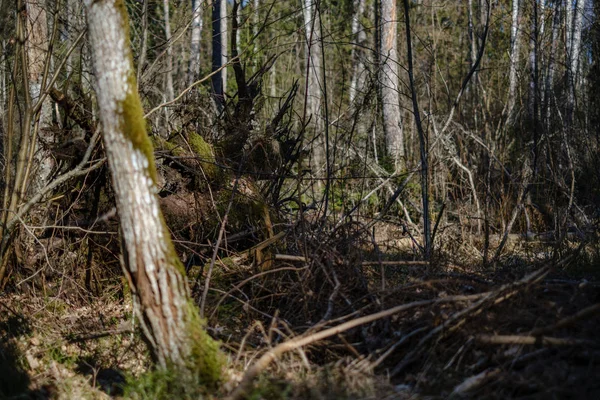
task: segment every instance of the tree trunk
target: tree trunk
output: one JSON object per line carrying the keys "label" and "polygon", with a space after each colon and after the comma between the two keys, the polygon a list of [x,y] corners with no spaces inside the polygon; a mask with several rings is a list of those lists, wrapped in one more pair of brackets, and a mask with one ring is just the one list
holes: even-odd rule
{"label": "tree trunk", "polygon": [[[26,44],[29,91],[32,107],[37,103],[42,93],[44,76],[49,60],[47,56],[49,39],[48,33],[47,15],[41,0],[26,0],[27,12],[27,40]],[[52,110],[50,101],[46,99],[42,105],[37,126],[33,128],[33,132],[37,132],[37,137],[34,144],[35,152],[36,167],[32,172],[34,177],[31,189],[35,192],[47,183],[55,166],[55,162],[48,149],[53,143],[55,137],[49,128],[52,122]],[[24,183],[28,180],[26,176]]]}
{"label": "tree trunk", "polygon": [[399,97],[399,82],[397,40],[397,32],[398,26],[396,0],[381,0],[380,5],[380,30],[381,34],[380,75],[381,95],[383,115],[383,125],[388,156],[392,159],[395,169],[397,170],[403,167],[404,149],[404,145]]}
{"label": "tree trunk", "polygon": [[[323,62],[322,57],[322,43],[320,14],[315,0],[305,0],[304,15],[305,30],[306,34],[307,68],[306,73],[307,77],[306,88],[306,117],[311,119],[311,129],[315,138],[312,149],[312,169],[314,174],[321,175],[319,171],[322,167],[324,163],[323,141],[321,137],[321,131],[323,126],[320,113],[323,94],[321,87],[321,78]],[[317,181],[318,187],[321,181]]]}
{"label": "tree trunk", "polygon": [[133,294],[135,307],[144,335],[160,367],[174,367],[186,377],[196,378],[208,383],[215,383],[220,375],[218,347],[204,331],[196,309],[191,299],[183,267],[173,248],[169,232],[164,222],[157,198],[156,173],[151,142],[147,134],[143,111],[137,89],[128,34],[128,18],[124,0],[86,0],[90,41],[92,45],[92,54],[97,83],[97,97],[102,125],[105,150],[110,168],[121,226],[124,249],[124,271]]}
{"label": "tree trunk", "polygon": [[548,62],[547,71],[545,76],[544,93],[544,110],[545,114],[544,119],[544,125],[547,131],[549,130],[551,118],[551,100],[552,86],[554,82],[556,53],[558,45],[558,34],[560,23],[560,3],[557,3],[555,7],[552,27],[552,31],[550,51]]}
{"label": "tree trunk", "polygon": [[190,55],[188,75],[188,85],[191,85],[198,77],[200,66],[200,53],[201,35],[203,26],[202,13],[202,0],[192,0],[192,12],[193,10],[191,35],[190,46]]}
{"label": "tree trunk", "polygon": [[[227,64],[227,17],[226,0],[213,0],[213,5],[212,16],[213,20],[212,61],[212,70],[215,71]],[[218,111],[222,110],[225,102],[225,94],[227,86],[227,74],[226,68],[223,68],[220,73],[213,75],[212,81],[214,98]]]}
{"label": "tree trunk", "polygon": [[585,0],[576,0],[574,11],[571,1],[567,1],[567,58],[567,86],[568,90],[567,99],[567,124],[570,126],[573,120],[574,107],[578,73],[580,55],[581,41],[583,15],[585,8]]}
{"label": "tree trunk", "polygon": [[520,55],[520,41],[521,31],[519,28],[520,11],[519,0],[513,0],[512,5],[511,41],[510,61],[509,80],[509,89],[507,105],[507,122],[508,124],[512,123],[513,117],[512,119],[516,98],[517,76],[517,71]]}
{"label": "tree trunk", "polygon": [[349,99],[351,106],[356,101],[357,94],[361,93],[364,88],[365,78],[365,71],[364,52],[363,47],[366,43],[367,36],[365,28],[361,21],[364,16],[365,10],[365,0],[354,0],[354,14],[352,24],[352,39],[356,41],[356,45],[352,47],[352,60],[354,65],[349,92]]}
{"label": "tree trunk", "polygon": [[174,97],[173,72],[173,45],[171,42],[172,35],[171,34],[170,15],[169,0],[163,0],[164,22],[164,26],[166,43],[167,49],[166,48],[167,62],[167,70],[165,86],[166,98],[167,101],[171,101]]}

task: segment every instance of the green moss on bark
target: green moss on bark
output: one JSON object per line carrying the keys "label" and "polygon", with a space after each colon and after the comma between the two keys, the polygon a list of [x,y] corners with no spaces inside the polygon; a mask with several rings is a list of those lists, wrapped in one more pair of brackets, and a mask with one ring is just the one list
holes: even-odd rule
{"label": "green moss on bark", "polygon": [[192,343],[191,356],[188,366],[189,370],[194,371],[197,380],[202,384],[210,388],[216,388],[218,383],[222,381],[222,374],[225,363],[224,355],[220,350],[219,342],[215,340],[206,332],[205,323],[200,317],[196,305],[190,300],[187,305],[188,309],[188,332],[190,343]]}

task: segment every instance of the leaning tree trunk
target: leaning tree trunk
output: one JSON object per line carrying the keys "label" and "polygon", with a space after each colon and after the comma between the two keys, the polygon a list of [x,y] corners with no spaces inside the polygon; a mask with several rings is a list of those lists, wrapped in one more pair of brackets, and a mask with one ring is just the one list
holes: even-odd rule
{"label": "leaning tree trunk", "polygon": [[380,20],[381,36],[380,73],[381,96],[383,115],[383,124],[386,143],[386,149],[389,157],[393,160],[395,169],[403,168],[404,148],[403,133],[401,123],[401,112],[399,100],[399,83],[397,33],[398,28],[396,0],[381,0]]}
{"label": "leaning tree trunk", "polygon": [[186,377],[198,378],[207,383],[217,382],[220,373],[218,346],[205,332],[192,301],[182,265],[174,250],[169,233],[162,216],[157,196],[156,173],[151,142],[147,134],[143,111],[137,89],[128,34],[128,18],[124,0],[85,0],[97,85],[97,98],[99,106],[106,154],[109,163],[121,226],[125,257],[124,271],[132,291],[139,320],[146,339],[160,367],[173,367]]}

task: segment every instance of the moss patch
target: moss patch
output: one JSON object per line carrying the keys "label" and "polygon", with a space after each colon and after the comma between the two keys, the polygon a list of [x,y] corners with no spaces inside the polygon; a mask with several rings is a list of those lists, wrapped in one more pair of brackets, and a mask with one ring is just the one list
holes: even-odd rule
{"label": "moss patch", "polygon": [[191,132],[188,137],[188,141],[191,149],[200,159],[200,164],[204,172],[209,180],[213,180],[217,175],[219,171],[215,164],[215,155],[214,157],[212,146],[207,143],[202,136],[195,132]]}
{"label": "moss patch", "polygon": [[221,352],[219,346],[219,342],[210,337],[205,329],[205,322],[199,317],[197,306],[190,300],[188,303],[188,315],[189,339],[192,344],[192,355],[190,362],[189,369],[195,372],[198,382],[210,388],[216,388],[218,383],[222,380],[222,372],[225,361],[224,356]]}

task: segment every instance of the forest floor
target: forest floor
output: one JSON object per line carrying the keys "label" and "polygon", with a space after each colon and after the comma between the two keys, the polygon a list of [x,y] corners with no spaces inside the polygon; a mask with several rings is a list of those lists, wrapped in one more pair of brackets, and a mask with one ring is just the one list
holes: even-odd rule
{"label": "forest floor", "polygon": [[[467,398],[516,399],[600,399],[600,274],[597,266],[583,261],[581,254],[554,261],[512,255],[493,268],[473,267],[446,258],[428,266],[398,262],[362,263],[366,287],[361,291],[343,281],[340,303],[330,291],[327,297],[336,304],[353,303],[346,311],[322,324],[306,318],[316,306],[309,297],[319,297],[309,289],[301,288],[302,295],[291,296],[285,280],[301,274],[288,264],[273,265],[271,281],[264,276],[253,279],[252,288],[240,289],[254,267],[229,265],[213,278],[216,296],[210,298],[206,309],[218,311],[208,316],[209,332],[220,340],[228,358],[226,382],[217,393],[205,394],[205,398],[223,398],[240,381],[245,369],[267,349],[299,335],[308,335],[363,315],[368,315],[400,305],[407,306],[388,318],[378,319],[281,355],[256,381],[249,399],[416,399]],[[26,292],[2,294],[0,301],[0,394],[7,399],[53,399],[170,398],[155,380],[148,378],[152,363],[132,316],[132,306],[128,294],[118,290],[105,291],[103,297],[67,296],[44,293],[44,285]],[[219,301],[232,287],[239,288],[237,301]],[[264,300],[252,302],[238,299],[244,296],[259,296],[262,292]],[[291,299],[273,305],[278,294]],[[379,274],[385,268],[385,281]]]}

